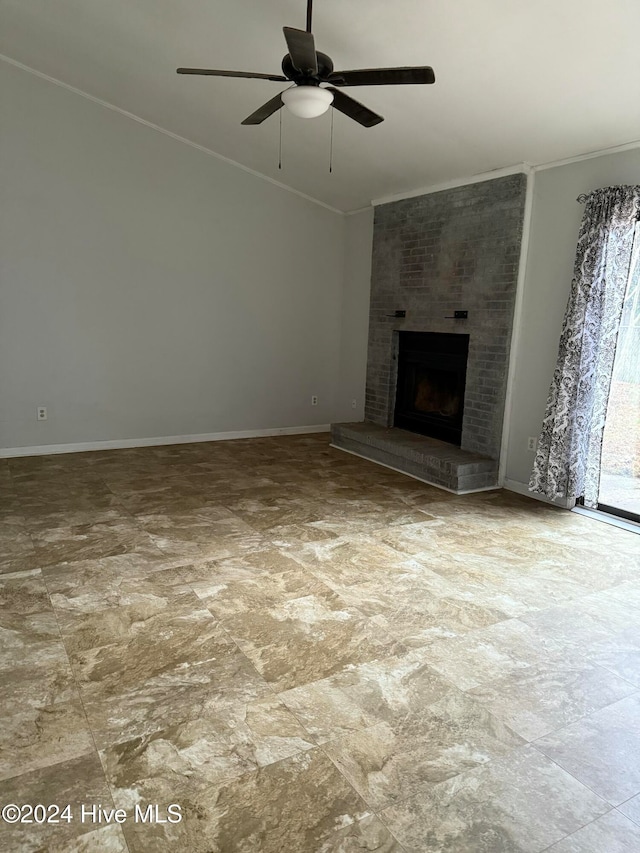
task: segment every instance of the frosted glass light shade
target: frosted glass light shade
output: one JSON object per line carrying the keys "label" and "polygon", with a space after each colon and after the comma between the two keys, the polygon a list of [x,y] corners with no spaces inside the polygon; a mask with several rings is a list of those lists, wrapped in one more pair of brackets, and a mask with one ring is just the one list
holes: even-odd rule
{"label": "frosted glass light shade", "polygon": [[281,97],[283,102],[289,111],[295,115],[302,118],[312,118],[317,117],[323,114],[327,111],[333,100],[333,93],[325,89],[315,86],[305,85],[291,88],[283,92]]}

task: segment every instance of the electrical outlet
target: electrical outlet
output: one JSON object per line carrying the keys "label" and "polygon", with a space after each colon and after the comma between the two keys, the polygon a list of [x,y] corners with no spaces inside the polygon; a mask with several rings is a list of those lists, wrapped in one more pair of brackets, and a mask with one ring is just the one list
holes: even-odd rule
{"label": "electrical outlet", "polygon": [[537,448],[537,438],[535,437],[530,437],[528,438],[527,447],[528,451],[530,451],[535,452]]}
{"label": "electrical outlet", "polygon": [[355,399],[353,399],[351,405],[352,408],[355,409],[357,408],[357,400]]}
{"label": "electrical outlet", "polygon": [[37,420],[42,421],[48,420],[47,419],[48,415],[47,414],[47,408],[43,406],[39,406],[38,408],[37,406]]}
{"label": "electrical outlet", "polygon": [[318,397],[315,395],[314,394],[311,398],[311,405],[313,406],[317,406],[318,404]]}

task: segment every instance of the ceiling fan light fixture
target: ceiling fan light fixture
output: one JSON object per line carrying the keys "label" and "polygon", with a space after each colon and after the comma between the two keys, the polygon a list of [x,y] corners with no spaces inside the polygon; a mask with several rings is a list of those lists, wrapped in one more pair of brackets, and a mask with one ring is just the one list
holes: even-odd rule
{"label": "ceiling fan light fixture", "polygon": [[331,91],[317,86],[303,85],[288,89],[282,93],[281,98],[287,109],[293,114],[301,118],[315,118],[327,112],[334,99],[334,95]]}

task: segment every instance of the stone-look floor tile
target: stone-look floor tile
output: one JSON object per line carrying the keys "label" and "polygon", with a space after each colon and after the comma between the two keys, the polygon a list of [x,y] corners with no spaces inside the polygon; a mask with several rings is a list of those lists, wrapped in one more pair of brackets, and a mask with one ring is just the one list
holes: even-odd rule
{"label": "stone-look floor tile", "polygon": [[23,488],[17,488],[15,493],[26,528],[31,533],[45,532],[49,529],[60,526],[67,527],[121,520],[126,512],[117,497],[103,486],[92,485],[79,487],[75,484],[65,484],[63,492],[58,485],[52,489],[50,485],[44,484],[35,481],[28,491]]}
{"label": "stone-look floor tile", "polygon": [[[148,586],[155,593],[142,595],[132,603],[86,611],[60,608],[56,610],[61,632],[68,652],[72,659],[84,652],[101,647],[117,646],[124,657],[123,664],[165,668],[170,660],[176,665],[183,662],[196,663],[204,659],[199,655],[206,654],[206,642],[215,632],[216,621],[191,589],[180,592],[154,585],[151,579]],[[154,659],[153,655],[162,656],[162,660]]]}
{"label": "stone-look floor tile", "polygon": [[369,853],[403,853],[402,849],[397,841],[376,816],[372,815],[353,823],[340,830],[336,831],[317,848],[318,853],[362,853],[362,851],[369,851]]}
{"label": "stone-look floor tile", "polygon": [[547,853],[606,853],[630,853],[640,850],[640,827],[620,814],[615,810],[611,811],[549,848]]}
{"label": "stone-look floor tile", "polygon": [[399,574],[405,574],[415,568],[415,564],[409,561],[407,557],[378,542],[372,536],[344,536],[329,542],[319,542],[291,548],[289,552],[318,577],[330,586],[336,583],[347,585],[362,583],[376,577],[390,586],[389,578]]}
{"label": "stone-look floor tile", "polygon": [[9,629],[20,626],[25,616],[51,609],[51,601],[40,570],[34,569],[26,572],[6,573],[0,575],[0,626],[4,629]]}
{"label": "stone-look floor tile", "polygon": [[[57,701],[46,705],[44,691],[40,694],[42,698],[38,701],[38,689],[17,669],[9,677],[4,676],[0,697],[3,707],[3,723],[0,733],[0,779],[6,779],[20,774],[66,761],[95,751],[94,743],[83,708],[77,696],[77,691],[69,686],[67,680],[62,686],[62,695],[73,692],[73,697],[67,701]],[[26,697],[22,692],[28,685],[33,688],[30,696]]]}
{"label": "stone-look floor tile", "polygon": [[[10,803],[36,805],[58,805],[62,808],[69,803],[72,820],[49,825],[0,823],[0,846],[2,850],[28,853],[126,853],[127,849],[120,826],[102,827],[89,819],[91,806],[113,809],[113,803],[97,753],[88,755],[18,776],[0,783],[0,803],[5,804]],[[86,821],[82,822],[81,804],[86,805]]]}
{"label": "stone-look floor tile", "polygon": [[[111,607],[124,607],[149,608],[150,612],[165,608],[167,601],[181,595],[189,595],[192,591],[179,568],[160,569],[151,573],[144,572],[124,574],[120,566],[111,567],[103,561],[99,566],[89,560],[80,564],[71,564],[60,567],[44,568],[43,573],[51,598],[51,603],[55,611],[73,616],[83,614],[91,614]],[[73,623],[67,622],[68,627]]]}
{"label": "stone-look floor tile", "polygon": [[515,750],[506,757],[438,784],[384,810],[379,817],[409,853],[540,853],[552,844],[608,811],[610,806],[530,746]]}
{"label": "stone-look floor tile", "polygon": [[[194,593],[167,600],[164,607],[130,606],[109,609],[71,619],[69,628],[63,627],[65,643],[75,675],[86,699],[93,698],[94,694],[114,693],[132,689],[143,681],[179,668],[185,671],[196,664],[224,657],[231,642],[209,611],[203,608]],[[68,617],[61,615],[62,622]]]}
{"label": "stone-look floor tile", "polygon": [[329,676],[349,665],[382,658],[405,651],[404,647],[356,610],[348,607],[338,596],[330,592],[320,592],[299,598],[282,601],[271,607],[256,611],[242,613],[223,619],[221,623],[266,680],[276,690],[281,691]]}
{"label": "stone-look floor tile", "polygon": [[594,537],[585,530],[582,542],[574,547],[568,545],[564,548],[558,544],[545,539],[541,530],[540,546],[541,550],[540,556],[550,560],[556,555],[553,565],[557,576],[574,580],[588,587],[593,591],[603,591],[622,583],[637,580],[637,553],[631,555],[618,550],[615,544],[596,546]]}
{"label": "stone-look floor tile", "polygon": [[62,662],[69,662],[61,638],[55,615],[52,611],[23,615],[19,628],[14,625],[12,628],[0,627],[0,674],[10,671],[18,666],[34,667],[39,666],[54,666]]}
{"label": "stone-look floor tile", "polygon": [[531,610],[547,609],[565,601],[577,599],[592,592],[591,588],[574,580],[558,574],[551,565],[539,560],[530,566],[524,566],[516,573],[508,562],[482,556],[449,554],[446,559],[432,560],[432,569],[459,589],[471,596],[474,601],[495,601],[494,605],[513,616],[519,616]]}
{"label": "stone-look floor tile", "polygon": [[3,724],[0,728],[0,778],[5,778],[82,755],[95,748],[79,698],[76,686],[43,579],[39,571],[0,576],[0,636],[3,642],[0,657],[0,702]]}
{"label": "stone-look floor tile", "polygon": [[153,548],[153,543],[149,537],[127,517],[121,516],[119,520],[74,526],[53,528],[43,531],[34,531],[31,535],[34,543],[36,560],[41,567],[66,562],[70,563],[76,561],[107,557],[124,554],[145,553]]}
{"label": "stone-look floor tile", "polygon": [[133,660],[127,665],[118,646],[89,651],[81,661],[85,666],[77,669],[85,710],[96,742],[100,749],[118,742],[146,736],[171,726],[191,721],[232,715],[249,704],[273,695],[269,688],[247,659],[222,631],[217,630],[208,639],[204,649],[207,661],[197,664],[185,661],[176,664],[174,657],[163,664],[162,659],[148,664],[142,656],[137,663]]}
{"label": "stone-look floor tile", "polygon": [[473,604],[491,610],[499,611],[506,618],[514,618],[530,611],[533,607],[516,596],[519,590],[512,590],[508,585],[499,580],[490,579],[492,564],[484,560],[478,561],[480,568],[472,570],[448,557],[433,559],[428,562],[418,559],[412,560],[419,568],[420,582],[428,581],[431,593],[437,596]]}
{"label": "stone-look floor tile", "polygon": [[[23,504],[18,499],[14,490],[0,483],[0,526],[8,525],[5,530],[19,530],[24,534],[28,533],[25,525],[26,521]],[[9,536],[4,538],[11,543],[11,537]],[[0,566],[4,572],[4,566],[0,563]]]}
{"label": "stone-look floor tile", "polygon": [[525,615],[519,618],[550,641],[554,642],[568,651],[577,650],[587,651],[596,644],[611,638],[628,627],[637,626],[640,619],[640,614],[634,606],[624,604],[601,593],[595,593],[572,602]]}
{"label": "stone-look floor tile", "polygon": [[[345,829],[361,819],[369,816],[369,809],[326,756],[316,749],[305,752],[230,780],[211,785],[198,778],[175,775],[165,761],[144,768],[143,778],[138,778],[135,767],[123,766],[121,774],[116,769],[110,780],[116,805],[128,809],[138,802],[144,810],[147,803],[178,803],[182,808],[183,819],[180,823],[161,825],[125,825],[125,834],[131,853],[143,853],[147,851],[183,849],[193,853],[227,853],[255,851],[262,853],[305,853],[340,850],[339,844],[344,844]],[[375,831],[367,834],[365,827],[360,839],[375,840]],[[377,836],[383,845],[387,840],[380,829]]]}
{"label": "stone-look floor tile", "polygon": [[518,619],[512,619],[486,628],[472,631],[460,637],[437,640],[423,648],[424,661],[462,690],[468,690],[533,665],[548,662],[553,651],[545,646],[544,641],[534,630]]}
{"label": "stone-look floor tile", "polygon": [[117,492],[116,497],[124,511],[129,512],[136,521],[141,517],[148,516],[169,516],[174,513],[193,513],[209,507],[218,505],[215,501],[204,496],[194,489],[185,494],[186,489],[179,489],[163,481],[162,485],[157,488],[143,491],[127,491]]}
{"label": "stone-look floor tile", "polygon": [[32,570],[27,572],[0,574],[0,672],[10,671],[16,667],[55,666],[62,657],[63,662],[68,663],[60,638],[59,629],[47,591],[39,570]]}
{"label": "stone-look floor tile", "polygon": [[273,573],[256,574],[252,577],[238,577],[234,567],[221,566],[218,575],[213,580],[192,582],[191,586],[202,602],[217,618],[221,619],[276,606],[283,602],[312,595],[331,596],[331,590],[313,575],[300,567],[279,574]]}
{"label": "stone-look floor tile", "polygon": [[402,571],[391,572],[392,582],[390,584],[390,574],[375,572],[359,578],[357,583],[342,582],[338,580],[331,580],[331,588],[345,599],[352,597],[354,602],[363,612],[373,616],[400,605],[415,603],[425,597],[429,599],[434,596],[439,598],[460,597],[458,587],[416,560],[402,558],[399,566]]}
{"label": "stone-look floor tile", "polygon": [[268,536],[275,545],[280,548],[295,550],[301,543],[323,543],[337,539],[339,534],[328,524],[323,521],[317,521],[304,524],[292,524],[275,527],[268,531]]}
{"label": "stone-look floor tile", "polygon": [[77,690],[46,589],[39,571],[0,576],[0,637],[2,641],[0,656],[0,705],[4,722],[0,729],[0,779],[84,753],[93,746],[78,697]]}
{"label": "stone-look floor tile", "polygon": [[83,470],[86,466],[81,454],[53,454],[51,455],[35,455],[10,458],[8,462],[9,468],[13,478],[17,480],[21,477],[27,477],[34,474],[41,477],[48,475],[58,477],[62,474],[67,475],[72,471]]}
{"label": "stone-look floor tile", "polygon": [[274,484],[270,478],[256,476],[251,470],[232,469],[234,467],[221,465],[216,469],[207,465],[203,465],[200,474],[187,477],[188,482],[195,486],[198,493],[214,502],[219,501],[224,504],[230,499],[245,494],[253,494],[255,490],[268,488]]}
{"label": "stone-look floor tile", "polygon": [[138,516],[138,523],[149,535],[152,541],[165,555],[189,559],[220,559],[237,556],[266,547],[268,543],[261,534],[222,507],[213,507],[193,512],[167,515],[152,515]]}
{"label": "stone-look floor tile", "polygon": [[210,560],[201,560],[193,561],[183,568],[185,576],[189,583],[203,582],[215,582],[216,578],[225,575],[233,575],[239,580],[252,578],[258,575],[267,573],[280,574],[300,569],[301,564],[288,554],[274,547],[269,543],[267,547],[245,552],[239,556]]}
{"label": "stone-look floor tile", "polygon": [[[481,606],[476,603],[453,597],[442,597],[434,596],[422,590],[416,585],[412,591],[413,595],[404,597],[400,581],[397,602],[387,607],[379,607],[376,622],[404,643],[407,647],[414,648],[426,645],[437,639],[463,635],[473,630],[489,626],[504,621],[509,617],[500,610]],[[344,596],[348,603],[358,606],[358,591],[355,587],[350,594]]]}
{"label": "stone-look floor tile", "polygon": [[279,694],[281,699],[292,711],[319,744],[347,733],[370,727],[379,722],[393,723],[420,712],[456,688],[423,663],[419,651],[408,654],[348,667],[336,675]]}
{"label": "stone-look floor tile", "polygon": [[77,572],[79,583],[83,583],[85,579],[104,576],[108,578],[118,575],[124,579],[132,579],[147,576],[159,571],[165,571],[171,568],[180,568],[185,565],[189,565],[189,558],[169,558],[153,545],[150,549],[142,549],[127,553],[106,557],[75,561],[71,563],[65,561],[43,567],[42,574],[49,589],[50,583],[57,573],[65,573],[70,570],[69,577],[73,577],[73,573]]}
{"label": "stone-look floor tile", "polygon": [[607,589],[603,590],[603,594],[626,605],[632,605],[640,609],[640,581],[635,580],[622,583]]}
{"label": "stone-look floor tile", "polygon": [[49,531],[62,527],[63,528],[92,527],[99,524],[115,524],[123,519],[123,508],[119,506],[107,509],[88,505],[82,508],[75,507],[47,512],[43,511],[38,514],[30,512],[25,517],[25,526],[30,533],[38,536],[38,542],[40,536],[45,535]]}
{"label": "stone-look floor tile", "polygon": [[[2,614],[0,625],[0,633],[2,637],[2,643],[0,647],[0,670],[6,665],[10,666],[17,659],[24,663],[29,649],[35,648],[36,644],[45,644],[59,640],[60,636],[59,628],[52,607],[49,610],[23,614],[7,612]],[[16,658],[22,652],[22,657]]]}
{"label": "stone-look floor tile", "polygon": [[[399,746],[386,763],[366,773],[383,787],[394,774],[419,787],[419,771],[449,773],[471,755],[493,759],[482,767],[426,786],[420,797],[487,773],[505,760],[489,750],[490,727],[469,723],[476,735],[447,752],[445,740],[415,734],[429,717],[457,738],[465,715],[458,709],[447,724],[432,708],[477,687],[482,714],[532,736],[564,724],[618,696],[622,678],[640,690],[640,637],[637,574],[639,537],[504,491],[457,497],[328,447],[326,435],[304,435],[0,461],[0,697],[5,725],[0,736],[12,785],[40,761],[69,760],[85,747],[76,682],[93,739],[110,765],[144,779],[118,791],[133,802],[137,790],[161,806],[184,796],[192,816],[189,826],[132,827],[131,850],[247,851],[278,849],[347,853],[403,850],[378,818],[333,809],[335,791],[359,799],[323,751],[333,744],[389,729]],[[533,773],[533,811],[522,808],[521,835],[510,834],[522,784],[489,789],[486,802],[511,802],[486,829],[478,807],[475,833],[461,824],[441,844],[430,823],[409,849],[466,850],[530,850],[541,837],[558,844],[600,813],[564,821],[570,809],[543,793],[539,769]],[[587,768],[597,782],[627,766],[612,744],[623,730],[623,752],[634,750],[636,708],[601,720],[595,736],[586,738]],[[77,840],[61,835],[19,849],[105,851],[122,849],[121,828],[84,826]],[[295,773],[282,782],[279,767],[299,767],[317,753],[327,773],[301,773],[320,806],[299,805]],[[640,825],[640,789],[629,783],[619,810]],[[550,761],[548,771],[572,785],[578,802],[584,788]],[[259,791],[285,791],[252,800],[251,785],[260,778]],[[83,790],[91,774],[79,764],[76,775]],[[614,826],[600,845],[614,843]],[[417,645],[409,653],[399,636]],[[58,618],[74,665],[62,643]],[[379,734],[378,749],[392,743]],[[441,763],[425,752],[431,744]],[[368,761],[370,742],[359,750]],[[418,758],[411,767],[410,745]]]}
{"label": "stone-look floor tile", "polygon": [[214,784],[290,757],[314,746],[301,725],[286,707],[273,696],[265,695],[246,703],[212,702],[200,706],[201,713],[196,716],[190,711],[191,718],[150,734],[106,747],[102,753],[103,762],[110,780],[126,776],[141,779],[153,774],[153,768],[165,765],[178,777],[194,777],[207,784]]}
{"label": "stone-look floor tile", "polygon": [[640,825],[640,793],[618,806],[618,810],[628,817],[632,819],[636,824]]}
{"label": "stone-look floor tile", "polygon": [[319,495],[317,490],[308,489],[302,499],[314,512],[325,528],[342,534],[346,525],[352,533],[373,531],[384,528],[430,521],[433,517],[395,497],[374,494],[375,489],[369,489],[365,492],[344,488],[331,494]]}
{"label": "stone-look floor tile", "polygon": [[326,597],[331,596],[331,590],[310,573],[299,567],[292,571],[279,574],[261,574],[249,579],[236,580],[222,576],[215,582],[199,582],[192,584],[195,593],[217,618],[222,619],[240,614],[276,607],[283,602],[310,596]]}
{"label": "stone-look floor tile", "polygon": [[449,532],[449,538],[453,535],[451,527],[441,520],[436,518],[432,521],[426,521],[409,525],[398,526],[387,530],[380,530],[375,533],[376,537],[387,546],[407,555],[412,556],[429,552],[431,548],[436,547],[436,542],[441,540],[445,527]]}
{"label": "stone-look floor tile", "polygon": [[635,685],[640,688],[640,624],[620,631],[607,639],[591,645],[589,651],[589,659]]}
{"label": "stone-look floor tile", "polygon": [[534,740],[636,692],[636,687],[603,668],[591,663],[577,663],[572,666],[560,660],[546,665],[535,665],[470,690],[468,694],[481,703],[526,740]]}
{"label": "stone-look floor tile", "polygon": [[420,791],[428,791],[434,784],[507,754],[522,744],[523,740],[478,704],[461,693],[450,693],[439,701],[391,723],[379,723],[371,727],[328,742],[323,747],[336,765],[375,811]]}
{"label": "stone-look floor tile", "polygon": [[303,525],[308,523],[322,520],[322,515],[318,510],[318,505],[304,496],[288,495],[284,497],[281,492],[273,497],[262,497],[258,498],[251,496],[232,501],[226,504],[230,511],[259,532],[268,534],[272,529],[293,525]]}
{"label": "stone-look floor tile", "polygon": [[585,718],[536,741],[535,746],[543,753],[613,805],[620,805],[640,792],[640,699],[640,694],[636,694],[596,712]]}
{"label": "stone-look floor tile", "polygon": [[0,525],[0,573],[12,573],[32,570],[40,567],[38,556],[32,540],[25,526],[21,523],[3,521]]}

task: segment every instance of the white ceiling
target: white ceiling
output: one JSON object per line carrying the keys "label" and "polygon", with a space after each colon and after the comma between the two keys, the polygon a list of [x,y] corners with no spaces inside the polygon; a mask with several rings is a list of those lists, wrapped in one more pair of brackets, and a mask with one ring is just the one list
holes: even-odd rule
{"label": "white ceiling", "polygon": [[335,112],[334,172],[328,173],[330,116],[304,121],[283,111],[283,170],[278,172],[278,116],[257,127],[241,127],[241,119],[283,88],[278,82],[178,76],[174,69],[180,65],[278,73],[285,50],[282,26],[305,27],[305,0],[24,0],[0,0],[0,53],[188,139],[341,210],[358,209],[374,199],[523,162],[539,164],[640,139],[640,0],[335,0],[315,0],[314,27],[317,48],[331,55],[337,68],[431,64],[436,72],[435,86],[365,87],[349,91],[387,119],[381,125],[367,130]]}

